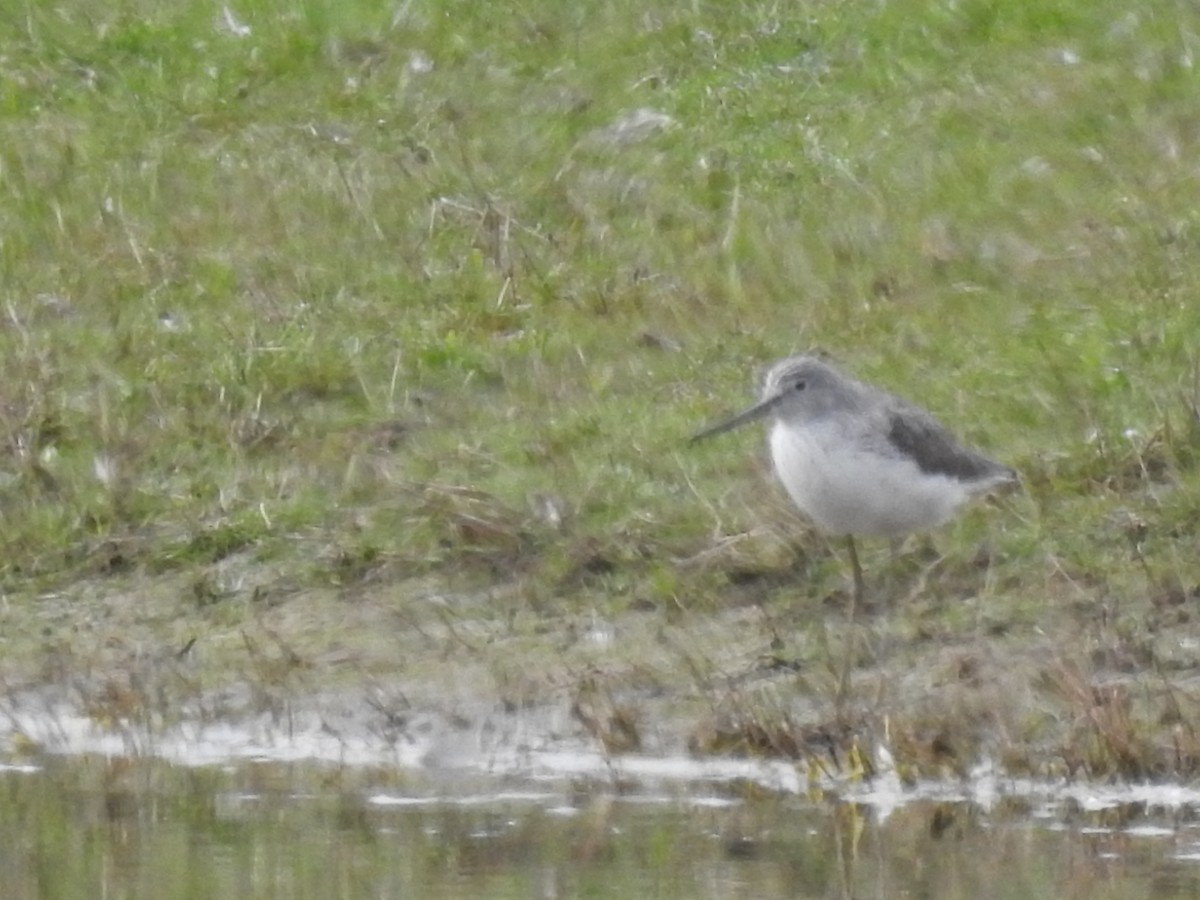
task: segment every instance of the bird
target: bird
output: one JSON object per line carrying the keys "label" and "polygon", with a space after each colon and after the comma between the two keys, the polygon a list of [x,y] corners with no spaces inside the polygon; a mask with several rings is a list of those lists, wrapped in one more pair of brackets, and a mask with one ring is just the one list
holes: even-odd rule
{"label": "bird", "polygon": [[821,532],[846,539],[852,569],[854,606],[862,603],[865,588],[854,537],[897,539],[944,524],[970,498],[1019,482],[1016,470],[964,445],[929,412],[889,392],[849,376],[817,356],[804,354],[782,359],[768,369],[758,402],[739,414],[701,430],[690,439],[694,444],[757,420],[770,418],[768,443],[775,473],[795,505]]}

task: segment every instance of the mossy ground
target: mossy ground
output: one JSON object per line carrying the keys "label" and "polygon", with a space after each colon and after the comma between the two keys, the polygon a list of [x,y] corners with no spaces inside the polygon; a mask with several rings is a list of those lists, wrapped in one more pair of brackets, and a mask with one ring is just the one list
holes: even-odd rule
{"label": "mossy ground", "polygon": [[[1188,776],[1197,768],[1195,654],[1200,576],[1200,335],[1195,9],[1183,3],[666,3],[398,3],[255,0],[234,5],[73,0],[0,12],[7,39],[0,55],[0,573],[5,674],[11,685],[64,681],[118,684],[190,645],[203,666],[186,685],[197,695],[235,679],[305,691],[375,679],[446,705],[464,693],[509,707],[566,702],[604,739],[599,705],[611,702],[614,750],[662,723],[700,749],[782,749],[833,722],[880,731],[953,768],[985,750],[1033,772]],[[841,559],[788,508],[749,435],[688,449],[687,435],[748,398],[761,365],[810,346],[933,410],[959,434],[1022,471],[1026,493],[976,507],[935,537],[939,555],[867,549],[879,603],[861,620],[851,691],[837,689],[847,632]]]}

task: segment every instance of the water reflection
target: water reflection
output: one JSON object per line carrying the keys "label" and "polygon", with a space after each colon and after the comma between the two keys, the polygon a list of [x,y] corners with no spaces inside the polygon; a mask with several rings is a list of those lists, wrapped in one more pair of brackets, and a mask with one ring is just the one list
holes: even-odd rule
{"label": "water reflection", "polygon": [[912,802],[885,814],[864,805],[763,792],[746,784],[665,790],[644,785],[619,789],[595,780],[540,782],[466,776],[417,777],[411,773],[274,763],[221,768],[182,768],[151,761],[49,758],[42,766],[0,771],[0,822],[8,839],[0,843],[6,897],[159,898],[164,896],[395,897],[608,897],[1055,898],[1193,897],[1200,891],[1200,825],[1194,805],[1094,804],[1007,799],[987,809],[970,801]]}

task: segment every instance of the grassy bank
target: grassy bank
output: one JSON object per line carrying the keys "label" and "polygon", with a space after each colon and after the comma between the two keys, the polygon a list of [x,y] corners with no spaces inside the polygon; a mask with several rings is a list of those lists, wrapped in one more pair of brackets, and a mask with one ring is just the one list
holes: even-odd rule
{"label": "grassy bank", "polygon": [[[247,673],[265,683],[264,655],[318,683],[363,675],[436,685],[457,677],[446,658],[465,647],[487,690],[515,705],[604,697],[645,725],[644,697],[657,691],[694,698],[695,746],[737,746],[747,717],[777,735],[826,721],[904,719],[919,746],[945,732],[958,760],[997,740],[1017,765],[1127,774],[1190,772],[1200,757],[1191,727],[1200,549],[1196,538],[1200,401],[1195,66],[1200,15],[1182,3],[576,3],[331,3],[273,0],[221,5],[79,0],[0,13],[9,40],[0,56],[0,557],[9,676],[22,684],[68,672],[128,672],[149,646],[168,655],[192,642],[211,664],[202,686]],[[842,563],[787,507],[749,434],[689,449],[686,435],[749,397],[761,365],[809,346],[823,348],[856,373],[927,405],[964,437],[1021,470],[1027,493],[971,512],[936,537],[944,562],[871,548],[866,561],[884,599],[862,641],[863,686],[890,671],[922,673],[920,682],[831,702],[844,631]],[[618,641],[588,642],[597,622],[614,623]]]}

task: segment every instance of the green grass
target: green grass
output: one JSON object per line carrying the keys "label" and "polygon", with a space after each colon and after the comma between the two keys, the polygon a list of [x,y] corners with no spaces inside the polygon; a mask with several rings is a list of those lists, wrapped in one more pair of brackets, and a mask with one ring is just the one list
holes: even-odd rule
{"label": "green grass", "polygon": [[[790,604],[837,589],[841,574],[812,562],[810,582],[790,578],[798,529],[763,477],[756,441],[735,437],[692,450],[684,441],[702,423],[745,402],[766,362],[811,345],[831,351],[853,371],[930,407],[964,436],[1022,470],[1029,492],[1005,511],[970,514],[938,540],[953,557],[989,539],[995,548],[995,615],[1023,622],[1030,605],[1126,596],[1133,616],[1168,583],[1186,594],[1200,585],[1197,538],[1200,287],[1194,164],[1200,127],[1192,67],[1200,15],[1185,3],[769,3],[563,2],[399,4],[266,0],[229,5],[249,35],[232,34],[209,4],[75,1],[0,12],[0,305],[0,589],[20,611],[45,591],[121,573],[195,576],[241,552],[286,574],[291,587],[434,577],[456,592],[517,582],[516,611],[713,613],[741,596],[726,569],[774,572],[755,602]],[[640,108],[670,116],[670,126],[634,138],[615,126]],[[1130,515],[1145,525],[1138,554],[1112,517]],[[940,588],[949,595],[979,590],[956,576]],[[549,498],[562,522],[536,514]],[[748,531],[729,556],[720,543]]]}

